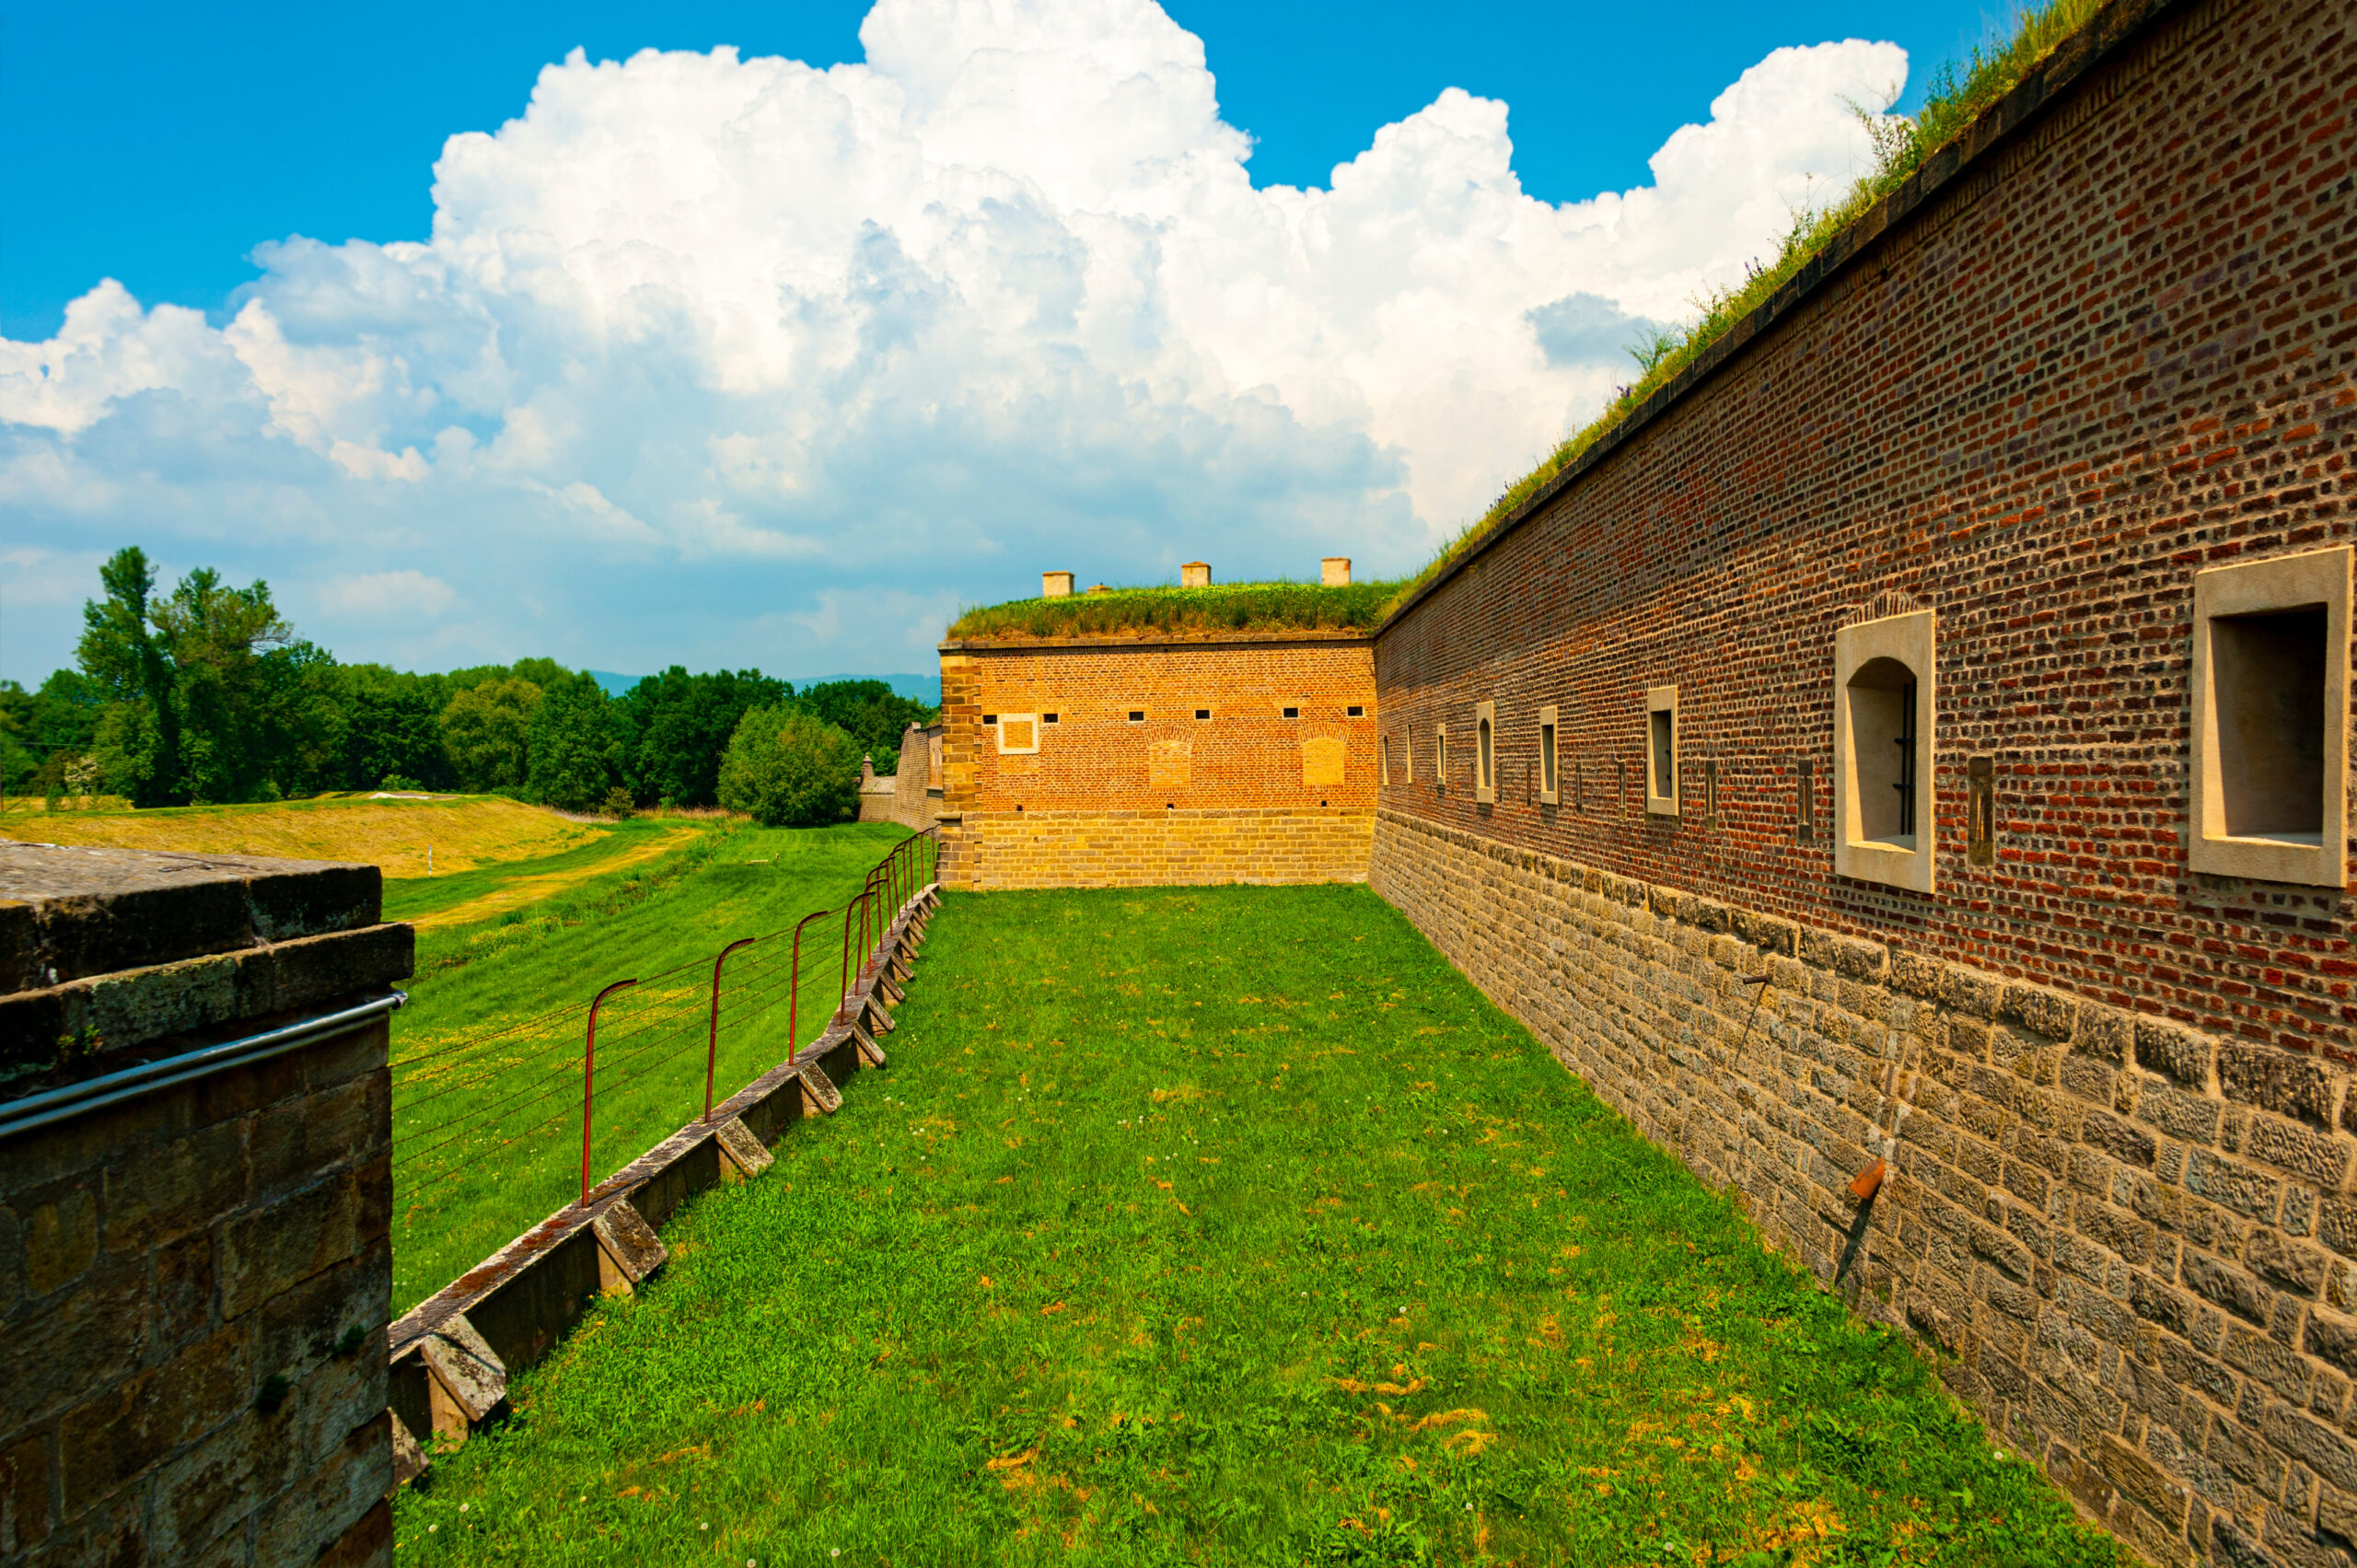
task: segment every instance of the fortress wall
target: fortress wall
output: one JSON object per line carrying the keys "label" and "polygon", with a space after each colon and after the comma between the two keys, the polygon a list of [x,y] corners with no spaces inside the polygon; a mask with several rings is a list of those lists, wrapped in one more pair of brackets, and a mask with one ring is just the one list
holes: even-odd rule
{"label": "fortress wall", "polygon": [[[367,1012],[265,1053],[192,1054],[378,999],[411,967],[410,928],[378,923],[378,873],[372,866],[9,844],[0,847],[0,1563],[389,1563],[392,1446],[386,1411],[390,1206],[388,1021]],[[91,1082],[151,1062],[168,1065],[118,1098]]]}
{"label": "fortress wall", "polygon": [[[1606,1096],[1709,1179],[1736,1185],[1766,1227],[1831,1277],[1861,1305],[1958,1352],[1957,1385],[2096,1512],[2161,1561],[2334,1562],[2357,1551],[2357,1339],[2350,1272],[2357,1256],[2357,954],[2347,880],[2349,563],[2349,484],[2357,406],[2357,72],[2345,6],[2251,0],[2245,4],[2118,4],[1940,163],[1753,322],[1380,630],[1375,652],[1386,767],[1370,879]],[[2200,816],[2242,735],[2201,749],[2231,624],[2200,619],[2220,587],[2264,578],[2315,604],[2312,679],[2252,700],[2316,725],[2268,773],[2305,780],[2313,836]],[[1858,746],[1875,690],[1922,721],[1885,760],[1921,755],[1911,836],[1860,826],[1890,781]],[[1922,664],[1911,706],[1869,679],[1875,646]],[[1668,798],[1647,755],[1661,703],[1676,713]],[[1773,981],[1747,1039],[1731,985],[1752,972]],[[1863,1213],[1845,1184],[1886,1153],[1893,1176]],[[1543,797],[1541,709],[1557,715],[1559,797]],[[1496,772],[1484,792],[1471,743],[1490,703]]]}
{"label": "fortress wall", "polygon": [[977,888],[1364,880],[1377,776],[1372,648],[1363,635],[1308,631],[1210,637],[969,641],[944,646],[944,884]]}

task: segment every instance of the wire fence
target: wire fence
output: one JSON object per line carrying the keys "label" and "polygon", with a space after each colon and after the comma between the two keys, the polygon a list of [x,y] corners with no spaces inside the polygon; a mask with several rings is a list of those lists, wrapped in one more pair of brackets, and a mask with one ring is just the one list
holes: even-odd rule
{"label": "wire fence", "polygon": [[848,994],[885,959],[879,947],[898,912],[935,877],[939,832],[934,829],[904,840],[867,872],[861,892],[838,909],[813,911],[790,926],[731,940],[717,952],[657,972],[584,985],[583,1000],[404,1057],[392,1064],[395,1295],[403,1302],[421,1298],[533,1223],[572,1202],[585,1202],[598,1181],[819,1038],[842,1013]]}

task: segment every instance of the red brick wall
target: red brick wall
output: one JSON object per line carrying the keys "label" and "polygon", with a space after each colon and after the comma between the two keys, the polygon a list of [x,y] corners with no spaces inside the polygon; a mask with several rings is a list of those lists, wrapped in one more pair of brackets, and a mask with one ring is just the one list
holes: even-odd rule
{"label": "red brick wall", "polygon": [[[1300,807],[1372,807],[1376,779],[1373,662],[1366,640],[1298,639],[1111,645],[968,646],[972,672],[966,701],[974,712],[944,716],[951,726],[967,725],[976,769],[968,809],[980,811]],[[1058,723],[1042,726],[1037,754],[1000,754],[995,730],[981,721],[1001,713],[1057,714]],[[1305,745],[1341,742],[1341,776],[1329,784],[1305,781]],[[1186,780],[1152,783],[1150,760],[1155,745],[1186,747]]]}
{"label": "red brick wall", "polygon": [[[1377,776],[1372,647],[1364,638],[1306,633],[1116,643],[1074,641],[953,645],[944,648],[945,809],[953,819],[944,880],[964,887],[1361,878]],[[984,719],[1013,714],[1056,714],[1055,724],[1040,723],[1037,753],[1001,753],[998,726]],[[1027,827],[1026,816],[1055,818],[1058,829]],[[1329,819],[1353,817],[1356,827],[1337,831]],[[1202,848],[1202,865],[1190,866],[1190,844]],[[1149,830],[1139,814],[1164,819]]]}
{"label": "red brick wall", "polygon": [[[1632,877],[1697,889],[1831,930],[1888,940],[2239,1038],[2357,1060],[2351,900],[2342,893],[2189,876],[2184,850],[2191,575],[2202,565],[2347,541],[2357,332],[2352,50],[2342,6],[2183,6],[1898,227],[1383,633],[1376,650],[1384,731],[1417,750],[1413,784],[1395,765],[1384,806]],[[1829,843],[1795,834],[1798,763],[1813,759],[1820,836],[1829,820],[1831,668],[1837,623],[1904,598],[1938,610],[1937,895],[1923,897],[1834,877]],[[1647,819],[1638,769],[1645,687],[1678,685],[1689,797],[1716,766],[1719,815]],[[1993,865],[1965,860],[1966,763],[1994,759],[1999,840]],[[1497,805],[1475,806],[1469,773],[1474,703],[1496,700],[1503,769]],[[1541,703],[1562,705],[1564,802],[1541,807],[1527,784]],[[1453,735],[1447,793],[1432,780],[1434,726]]]}

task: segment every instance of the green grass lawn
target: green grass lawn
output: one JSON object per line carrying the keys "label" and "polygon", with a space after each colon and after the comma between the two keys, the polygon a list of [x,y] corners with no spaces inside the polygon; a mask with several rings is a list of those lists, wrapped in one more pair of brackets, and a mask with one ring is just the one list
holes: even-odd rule
{"label": "green grass lawn", "polygon": [[2117,1554],[2030,1466],[1995,1450],[1905,1341],[1852,1326],[1838,1302],[1768,1252],[1731,1205],[1636,1136],[1365,889],[1320,887],[950,896],[892,1037],[892,1067],[853,1079],[840,1116],[794,1131],[763,1179],[703,1194],[671,1225],[669,1269],[633,1298],[604,1304],[551,1359],[517,1380],[510,1422],[439,1460],[428,1487],[397,1502],[398,1552],[406,1562],[1103,1563],[2113,1563]]}
{"label": "green grass lawn", "polygon": [[[601,1012],[599,1090],[592,1151],[594,1179],[618,1169],[702,1110],[711,962],[727,942],[787,927],[808,911],[842,905],[906,830],[891,823],[777,830],[719,823],[657,859],[587,877],[564,893],[486,923],[422,932],[417,976],[393,1025],[394,1310],[404,1311],[579,1194],[582,1028],[588,1002],[603,984],[631,977],[647,982]],[[729,963],[715,1090],[722,1098],[786,1056],[786,1010],[779,1002],[784,945],[768,943]],[[803,963],[803,1037],[814,1034],[832,1006],[840,925],[824,922],[824,938]],[[523,861],[450,877],[468,900],[495,889],[501,878],[545,876],[547,861]],[[637,838],[626,831],[563,856],[618,856]],[[405,884],[389,906],[414,896]]]}

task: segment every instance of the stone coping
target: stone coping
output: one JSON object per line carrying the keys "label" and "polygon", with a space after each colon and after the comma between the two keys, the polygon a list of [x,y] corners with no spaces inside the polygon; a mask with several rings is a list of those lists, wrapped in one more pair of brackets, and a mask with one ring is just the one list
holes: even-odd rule
{"label": "stone coping", "polygon": [[52,844],[0,840],[0,995],[55,986],[87,978],[378,923],[382,874],[369,865]]}

